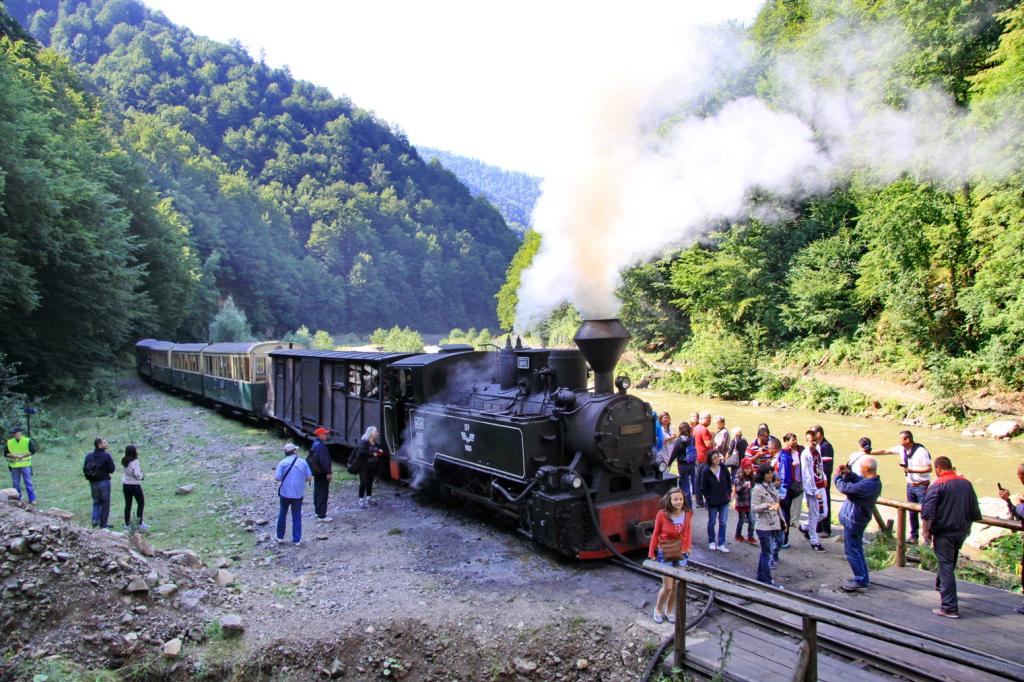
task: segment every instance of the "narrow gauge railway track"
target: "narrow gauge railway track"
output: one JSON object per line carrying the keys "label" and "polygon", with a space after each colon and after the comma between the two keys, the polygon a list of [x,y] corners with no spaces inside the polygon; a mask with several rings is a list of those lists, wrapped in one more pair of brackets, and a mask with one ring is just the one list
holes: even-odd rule
{"label": "narrow gauge railway track", "polygon": [[[864,646],[836,636],[826,627],[819,628],[817,643],[822,649],[853,661],[861,661],[873,668],[909,680],[928,682],[965,682],[969,680],[1024,680],[1024,666],[1017,662],[918,630],[890,622],[801,593],[785,591],[786,598],[856,619],[904,636],[906,642],[902,645],[876,641],[874,646]],[[712,603],[720,609],[771,631],[790,636],[800,628],[799,620],[747,602],[742,599],[715,593],[690,585],[686,591],[704,597],[708,604],[701,613],[701,619],[709,612]],[[690,560],[687,567],[740,586],[763,590],[764,586],[753,578],[704,563]],[[948,666],[921,667],[921,656],[940,659],[981,674],[970,677],[951,672]],[[614,564],[658,580],[663,577],[620,555],[609,560]],[[671,642],[670,636],[659,649],[658,658]]]}

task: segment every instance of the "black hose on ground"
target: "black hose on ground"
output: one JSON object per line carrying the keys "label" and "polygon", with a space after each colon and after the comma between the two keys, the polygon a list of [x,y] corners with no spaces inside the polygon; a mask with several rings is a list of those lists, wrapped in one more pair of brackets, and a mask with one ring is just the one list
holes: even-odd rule
{"label": "black hose on ground", "polygon": [[[630,569],[648,576],[662,577],[637,565],[626,557],[613,546],[600,527],[589,489],[584,485],[583,490],[591,520],[595,530],[602,543],[613,555],[619,559],[619,563]],[[648,682],[667,648],[674,643],[674,633],[661,642],[641,678],[641,682]],[[715,591],[709,591],[707,601],[700,614],[686,626],[687,632],[701,622],[708,614],[714,604],[715,598]]]}

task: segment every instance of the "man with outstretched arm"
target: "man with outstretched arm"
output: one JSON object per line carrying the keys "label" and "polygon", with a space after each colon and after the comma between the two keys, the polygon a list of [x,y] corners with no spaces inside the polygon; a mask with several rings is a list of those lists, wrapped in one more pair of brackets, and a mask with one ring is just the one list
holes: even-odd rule
{"label": "man with outstretched arm", "polygon": [[932,611],[936,615],[953,619],[959,619],[955,570],[960,549],[970,532],[973,522],[982,520],[982,516],[976,494],[971,483],[965,477],[956,474],[949,457],[937,457],[934,462],[937,479],[929,488],[921,508],[924,542],[931,542],[938,561],[936,587],[941,595],[941,607]]}
{"label": "man with outstretched arm", "polygon": [[[930,453],[923,445],[914,441],[912,433],[908,430],[900,431],[900,445],[884,450],[874,450],[868,453],[873,456],[891,454],[899,456],[899,465],[904,471],[906,475],[906,497],[908,502],[922,504],[931,482],[932,460]],[[910,519],[910,543],[917,544],[919,537],[919,513],[911,511],[909,515]]]}
{"label": "man with outstretched arm", "polygon": [[[1000,498],[1006,502],[1012,519],[1024,523],[1024,496],[1018,496],[1016,504],[1011,499],[1010,492],[999,484],[998,494]],[[1024,485],[1024,462],[1018,466],[1017,475],[1020,482]],[[1024,603],[1014,610],[1018,613],[1024,615]],[[1024,566],[1021,567],[1021,580],[1022,588],[1024,588]]]}

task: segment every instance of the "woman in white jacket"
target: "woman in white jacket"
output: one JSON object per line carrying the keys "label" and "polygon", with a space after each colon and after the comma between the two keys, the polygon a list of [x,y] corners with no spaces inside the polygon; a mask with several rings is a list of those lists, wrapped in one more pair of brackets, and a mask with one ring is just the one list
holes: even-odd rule
{"label": "woman in white jacket", "polygon": [[801,524],[800,529],[808,539],[813,550],[820,552],[826,551],[820,543],[817,531],[818,523],[825,511],[825,489],[828,484],[828,480],[825,475],[822,461],[816,441],[815,431],[809,430],[805,433],[807,446],[800,456],[801,465],[800,470],[804,491],[804,495],[808,510],[808,519],[806,525]]}
{"label": "woman in white jacket", "polygon": [[131,531],[131,515],[133,499],[137,504],[137,513],[138,529],[147,531],[150,527],[143,522],[144,502],[144,496],[142,488],[143,473],[139,462],[137,449],[135,445],[126,445],[125,454],[122,460],[123,472],[123,483],[122,487],[125,501],[124,526],[125,531]]}

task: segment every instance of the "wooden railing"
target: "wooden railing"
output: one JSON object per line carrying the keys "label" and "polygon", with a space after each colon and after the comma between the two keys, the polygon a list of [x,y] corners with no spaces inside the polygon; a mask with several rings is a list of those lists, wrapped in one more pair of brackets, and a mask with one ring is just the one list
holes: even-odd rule
{"label": "wooden railing", "polygon": [[[877,500],[876,505],[895,508],[897,512],[895,527],[896,549],[896,566],[903,567],[906,563],[906,538],[907,512],[920,512],[921,504],[881,497]],[[1020,532],[1024,532],[1024,525],[1020,521],[1003,519],[995,517],[983,516],[980,524],[998,527]],[[875,518],[883,531],[890,532],[893,528],[883,522],[880,515],[876,513]],[[1024,555],[1022,555],[1022,584],[1024,584]]]}

